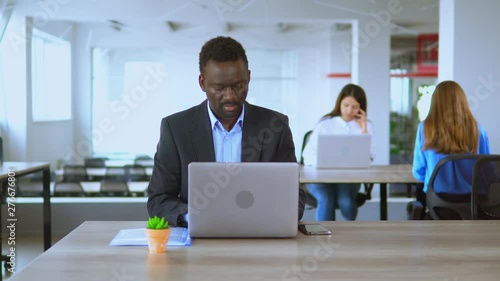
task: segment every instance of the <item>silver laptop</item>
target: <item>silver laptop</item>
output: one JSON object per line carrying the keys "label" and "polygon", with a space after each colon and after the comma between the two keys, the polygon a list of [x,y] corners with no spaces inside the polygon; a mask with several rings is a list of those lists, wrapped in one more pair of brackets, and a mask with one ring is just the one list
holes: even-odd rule
{"label": "silver laptop", "polygon": [[191,237],[211,237],[215,238],[232,237],[246,238],[255,237],[293,237],[297,235],[298,222],[299,166],[295,163],[221,163],[217,162],[205,163],[198,162],[189,164],[188,169],[188,209],[189,217],[188,230]]}
{"label": "silver laptop", "polygon": [[357,135],[318,135],[317,156],[316,168],[369,168],[371,161],[370,146],[371,148],[371,136],[367,134],[361,134]]}

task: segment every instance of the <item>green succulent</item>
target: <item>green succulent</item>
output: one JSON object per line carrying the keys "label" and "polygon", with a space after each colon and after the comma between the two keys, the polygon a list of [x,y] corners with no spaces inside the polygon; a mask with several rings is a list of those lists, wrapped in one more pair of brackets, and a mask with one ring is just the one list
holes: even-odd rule
{"label": "green succulent", "polygon": [[168,221],[164,220],[166,219],[162,217],[161,220],[159,217],[155,216],[156,217],[151,217],[148,219],[147,228],[150,229],[167,229],[168,227]]}

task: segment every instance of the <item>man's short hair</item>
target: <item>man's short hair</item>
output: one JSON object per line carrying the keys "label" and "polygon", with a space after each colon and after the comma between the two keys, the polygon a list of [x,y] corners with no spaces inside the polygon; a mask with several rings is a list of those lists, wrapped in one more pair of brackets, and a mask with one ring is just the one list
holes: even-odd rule
{"label": "man's short hair", "polygon": [[200,52],[199,57],[199,63],[200,73],[202,74],[204,69],[209,61],[212,60],[218,62],[235,61],[241,59],[245,64],[248,69],[248,62],[245,50],[241,44],[233,38],[229,37],[218,36],[206,42],[203,46]]}

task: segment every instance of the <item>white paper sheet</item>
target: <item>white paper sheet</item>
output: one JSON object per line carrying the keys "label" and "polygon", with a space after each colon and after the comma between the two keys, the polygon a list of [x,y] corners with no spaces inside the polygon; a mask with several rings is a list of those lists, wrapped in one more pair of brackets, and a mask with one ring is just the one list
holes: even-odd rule
{"label": "white paper sheet", "polygon": [[[116,236],[112,240],[109,245],[112,246],[148,246],[147,239],[145,232],[145,228],[140,228],[138,229],[126,229],[120,230]],[[191,246],[191,238],[188,234],[187,228],[176,227],[172,227],[167,246]]]}

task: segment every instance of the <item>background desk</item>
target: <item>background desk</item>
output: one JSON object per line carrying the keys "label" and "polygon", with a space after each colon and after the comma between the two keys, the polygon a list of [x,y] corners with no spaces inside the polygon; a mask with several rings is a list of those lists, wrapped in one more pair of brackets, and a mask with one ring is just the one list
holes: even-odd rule
{"label": "background desk", "polygon": [[109,247],[109,242],[120,229],[145,227],[145,222],[86,222],[45,252],[20,272],[12,276],[12,280],[86,280],[282,280],[398,280],[463,281],[467,280],[482,281],[497,281],[500,274],[498,263],[500,259],[500,223],[492,221],[448,221],[324,222],[325,226],[333,231],[333,236],[306,236],[300,233],[295,239],[194,239],[191,247],[169,248],[167,254],[149,254],[147,247]]}
{"label": "background desk", "polygon": [[[91,168],[86,168],[87,175],[92,177],[103,178],[106,174],[106,167],[96,168],[98,167],[89,167]],[[151,176],[152,175],[153,167],[144,167],[145,174],[149,176]],[[59,169],[55,171],[55,175],[58,176],[62,177],[64,175],[64,171],[63,169]],[[110,166],[111,168],[120,167],[125,167],[123,166]]]}
{"label": "background desk", "polygon": [[367,169],[319,169],[309,166],[301,166],[300,171],[300,183],[367,183],[380,184],[380,216],[381,220],[387,220],[387,184],[392,184],[403,183],[403,184],[420,183],[412,176],[412,165],[406,164],[399,164],[397,165],[374,165]]}
{"label": "background desk", "polygon": [[[42,162],[4,162],[0,167],[0,177],[2,189],[3,194],[5,194],[8,187],[7,183],[9,175],[9,171],[13,171],[17,181],[17,176],[18,177],[33,173],[42,172],[43,176],[43,204],[44,246],[44,250],[50,249],[51,243],[51,219],[50,196],[50,164]],[[13,203],[17,205],[15,201]]]}
{"label": "background desk", "polygon": [[[8,197],[8,183],[9,173],[11,172],[15,174],[16,182],[18,177],[33,173],[42,172],[43,176],[43,218],[44,246],[44,250],[50,249],[51,243],[51,220],[50,197],[50,164],[41,162],[3,162],[0,166],[0,184],[2,196],[1,196],[3,200],[5,195]],[[15,202],[11,202],[15,208],[19,208],[18,204]],[[0,242],[0,253],[2,252],[1,241]],[[3,219],[2,216],[0,209],[0,218]],[[0,280],[2,280],[2,276],[0,273]],[[16,188],[16,196],[18,191]],[[0,229],[0,237],[2,232]]]}

